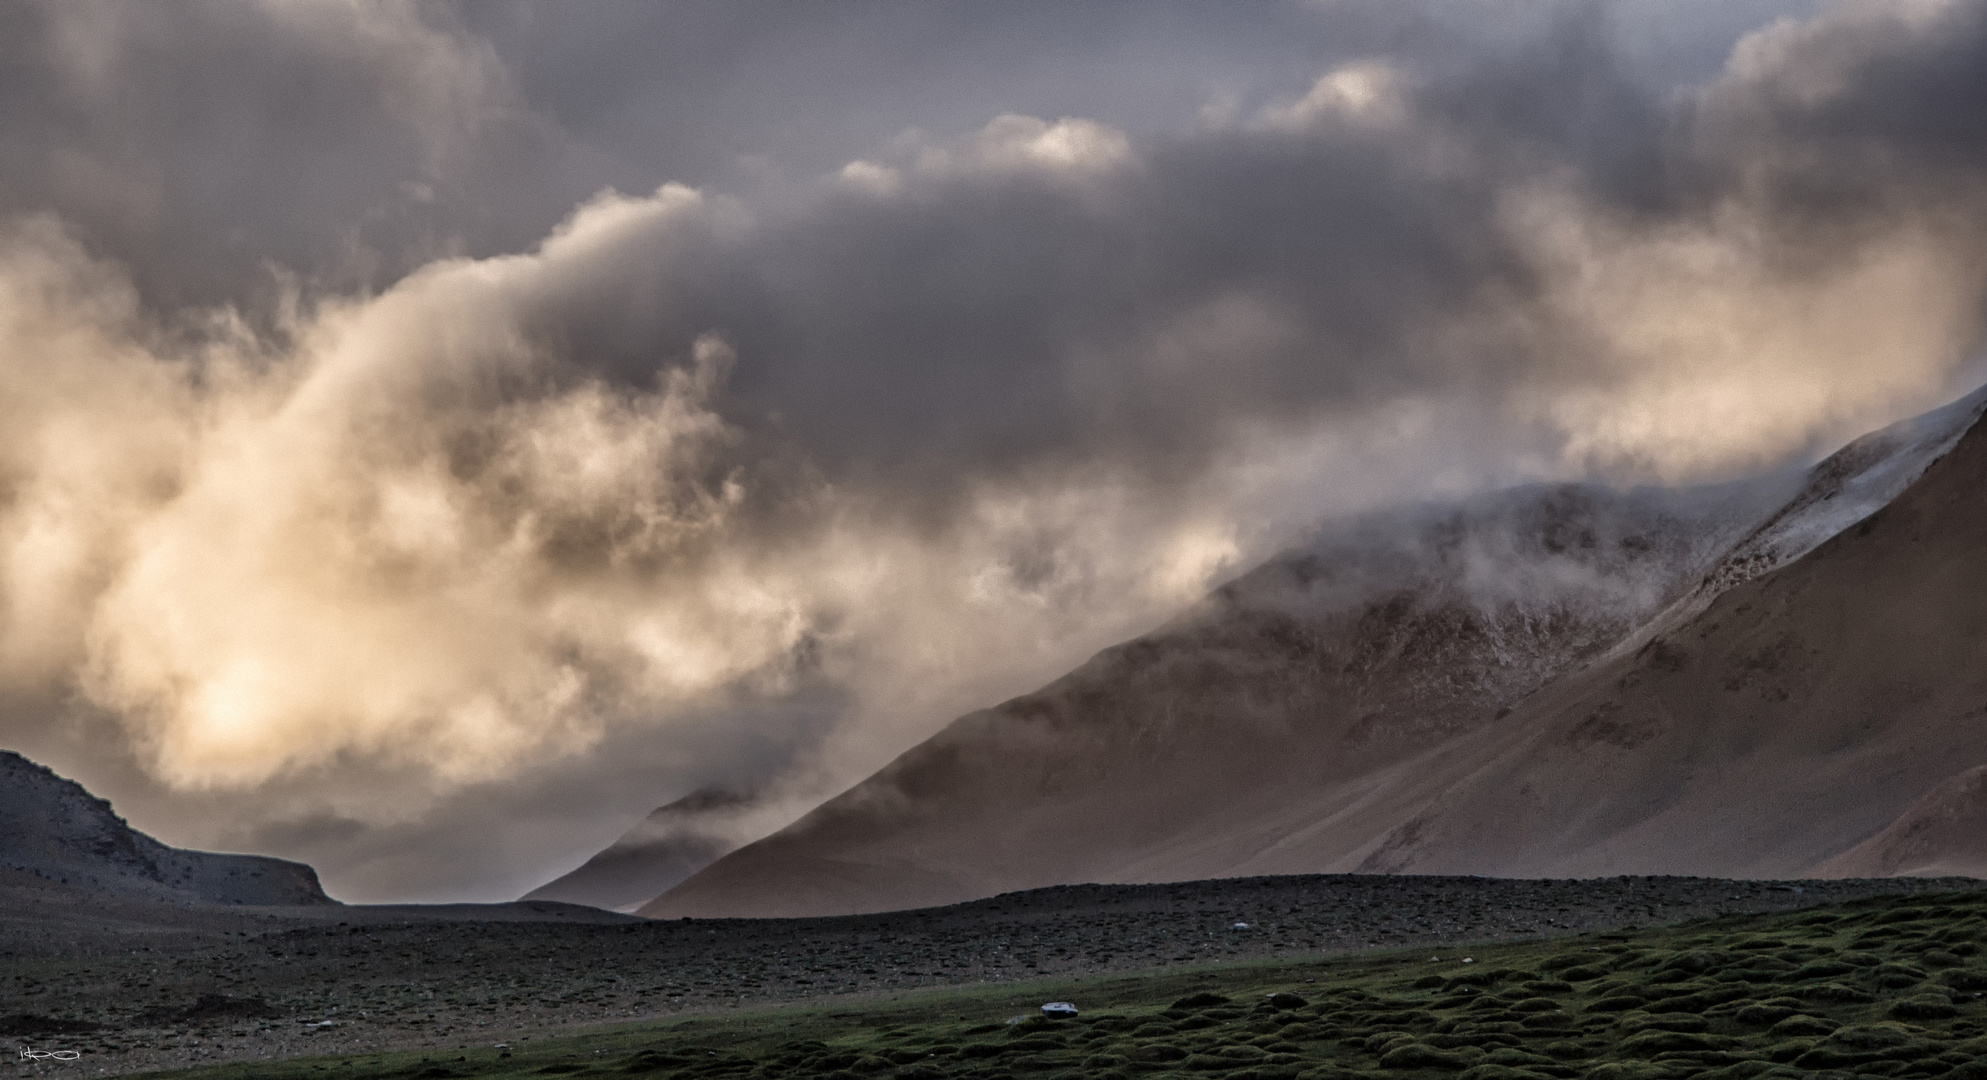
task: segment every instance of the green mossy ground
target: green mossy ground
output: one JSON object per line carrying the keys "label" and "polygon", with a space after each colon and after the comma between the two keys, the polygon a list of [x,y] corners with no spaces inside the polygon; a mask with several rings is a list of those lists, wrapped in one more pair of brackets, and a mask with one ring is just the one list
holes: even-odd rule
{"label": "green mossy ground", "polygon": [[[1359,1076],[1488,1080],[1792,1077],[1822,1075],[1987,1080],[1987,893],[1949,893],[1873,900],[1779,915],[1725,917],[1663,928],[1590,934],[1547,941],[1168,969],[1148,975],[967,987],[811,1008],[787,1007],[617,1028],[449,1055],[437,1052],[210,1067],[156,1075],[193,1078],[323,1078],[559,1077],[1088,1078],[1218,1077],[1227,1080],[1337,1080]],[[1076,1001],[1083,1015],[1056,1022],[1039,1017],[1040,1002]]]}

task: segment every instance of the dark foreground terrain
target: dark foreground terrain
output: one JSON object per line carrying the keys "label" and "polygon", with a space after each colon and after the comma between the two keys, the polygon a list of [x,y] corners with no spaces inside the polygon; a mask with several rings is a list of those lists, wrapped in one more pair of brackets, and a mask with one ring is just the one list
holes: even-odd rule
{"label": "dark foreground terrain", "polygon": [[[1618,930],[1454,949],[1402,948],[1290,960],[1254,959],[1126,976],[1054,977],[1014,985],[916,990],[893,998],[724,1012],[454,1052],[330,1056],[292,1062],[214,1066],[175,1074],[202,1078],[445,1077],[899,1078],[1222,1078],[1226,1080],[1352,1080],[1357,1077],[1474,1080],[1880,1078],[1987,1078],[1987,893],[1970,891],[1885,897],[1790,913],[1721,916],[1645,930]],[[1079,1002],[1080,1016],[1051,1020],[1036,1005],[1052,998]]]}
{"label": "dark foreground terrain", "polygon": [[[1005,1049],[1021,1045],[1041,1069],[1070,1068],[1099,1053],[1125,1057],[1123,1068],[1153,1072],[1166,1045],[1194,1055],[1202,1073],[1257,1062],[1238,1034],[1288,1016],[1255,1011],[1256,1000],[1189,1016],[1160,1016],[1176,985],[1300,979],[1276,964],[1309,963],[1303,975],[1380,996],[1367,1012],[1453,1056],[1479,1044],[1443,1043],[1454,995],[1399,989],[1402,966],[1474,978],[1497,967],[1477,944],[1550,937],[1546,951],[1589,948],[1570,935],[1977,887],[1978,881],[1897,879],[1784,883],[1662,878],[1537,881],[1397,876],[1305,876],[1142,886],[1076,886],[1022,893],[947,908],[831,919],[646,921],[559,904],[444,907],[162,908],[94,902],[84,893],[14,884],[0,921],[0,1044],[20,1075],[98,1075],[223,1062],[263,1062],[235,1075],[275,1075],[275,1058],[316,1057],[287,1075],[335,1069],[350,1075],[459,1075],[530,1060],[552,1073],[628,1040],[720,1039],[712,1064],[770,1075],[820,1076],[841,1066],[774,1062],[799,1052],[774,1036],[794,1024],[864,1032],[864,1018],[907,1007],[924,1018],[909,1039],[950,1047],[927,1075],[1002,1075]],[[1636,967],[1620,950],[1593,960],[1634,974],[1566,980],[1565,991],[1528,990],[1517,1012],[1576,1002],[1560,1041],[1580,1042],[1595,989],[1715,980],[1717,973]],[[1131,1026],[1097,1026],[1091,1017],[1015,1045],[997,1023],[1048,994],[1114,1002]],[[1361,1067],[1358,1053],[1343,1054],[1348,1003],[1320,1000],[1291,1015],[1312,1026],[1268,1042]],[[1770,932],[1859,956],[1830,980],[1852,989],[1885,974],[1860,957],[1891,954],[1797,920]],[[747,1027],[719,1038],[699,1028],[604,1036],[598,1028],[681,1016],[735,1017]],[[1932,904],[1962,937],[1979,929],[1973,894]],[[1533,977],[1498,976],[1485,989],[1557,985],[1542,968]],[[1687,932],[1637,930],[1664,949],[1692,950]],[[16,1059],[28,1047],[80,1052],[76,1061]],[[682,1062],[657,1058],[633,1071],[684,1076]],[[1445,949],[1459,942],[1482,954],[1465,972]],[[1950,947],[1919,966],[1967,954],[1962,939],[1938,940]],[[856,1056],[877,1072],[874,1049],[909,1050],[880,1042]],[[1471,1018],[1529,1032],[1523,1019]]]}

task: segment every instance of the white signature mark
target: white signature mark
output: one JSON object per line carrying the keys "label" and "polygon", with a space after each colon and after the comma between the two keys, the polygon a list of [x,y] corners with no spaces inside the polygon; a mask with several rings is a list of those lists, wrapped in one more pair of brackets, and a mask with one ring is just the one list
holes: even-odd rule
{"label": "white signature mark", "polygon": [[79,1059],[81,1055],[79,1051],[69,1050],[41,1051],[34,1050],[31,1046],[22,1050],[21,1055],[22,1060],[57,1060],[66,1061]]}

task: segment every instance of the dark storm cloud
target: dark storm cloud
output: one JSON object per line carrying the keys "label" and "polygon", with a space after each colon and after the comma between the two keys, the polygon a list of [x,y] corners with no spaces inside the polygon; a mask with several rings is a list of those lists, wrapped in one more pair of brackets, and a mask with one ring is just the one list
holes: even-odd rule
{"label": "dark storm cloud", "polygon": [[[820,183],[756,205],[729,247],[641,254],[671,269],[667,288],[634,275],[616,318],[582,307],[592,338],[574,354],[640,373],[703,330],[717,329],[741,351],[731,405],[744,423],[774,412],[815,459],[910,484],[907,468],[952,491],[963,473],[1111,462],[1169,477],[1202,469],[1239,427],[1311,423],[1407,396],[1468,390],[1490,400],[1607,375],[1605,331],[1551,310],[1558,272],[1510,210],[1515,194],[1551,184],[1586,217],[1647,240],[1690,229],[1717,243],[1735,215],[1768,233],[1761,266],[1729,274],[1774,279],[1781,261],[1853,262],[1864,244],[1894,240],[1898,214],[1967,213],[1965,191],[1926,185],[1967,133],[1931,144],[1917,133],[1927,98],[1968,101],[1953,72],[1974,71],[1951,41],[1979,39],[1970,11],[1939,15],[1940,29],[1900,30],[1882,9],[1850,10],[1821,21],[1753,76],[1739,70],[1693,99],[1638,78],[1622,60],[1616,18],[1603,6],[1570,6],[1531,37],[1466,60],[1427,45],[1387,62],[1395,102],[1272,118],[1310,86],[1220,122],[1125,139],[1123,160],[1071,169],[1001,160],[982,144],[1007,134],[927,136],[867,155],[892,172],[889,191]],[[1788,85],[1844,63],[1836,92],[1804,103],[1783,101]],[[1831,189],[1826,230],[1789,216]],[[1870,55],[1836,58],[1836,39],[1876,40]],[[1924,72],[1884,50],[1930,50]],[[1773,282],[1729,277],[1718,288],[1765,288]],[[920,168],[933,153],[951,155],[951,167]],[[1499,309],[1531,324],[1512,335]],[[1886,138],[1894,114],[1904,138]]]}
{"label": "dark storm cloud", "polygon": [[[1304,5],[53,4],[0,7],[0,213],[0,480],[0,690],[79,701],[68,719],[9,725],[11,735],[100,766],[180,842],[232,842],[319,859],[335,893],[485,894],[553,875],[615,829],[572,809],[581,792],[625,819],[707,782],[786,783],[794,810],[876,765],[954,711],[1022,688],[1169,612],[1318,518],[1388,501],[1532,478],[1677,479],[1726,475],[1858,432],[1948,392],[1975,350],[1982,299],[1982,4],[1404,4]],[[503,869],[475,865],[478,829],[509,821]]]}
{"label": "dark storm cloud", "polygon": [[[483,177],[500,173],[511,187],[558,147],[558,138],[512,96],[503,66],[491,50],[453,29],[446,12],[404,5],[240,4],[194,0],[164,6],[84,2],[9,5],[0,17],[0,106],[7,112],[5,161],[0,163],[0,210],[10,214],[56,211],[80,235],[130,268],[149,297],[162,306],[254,301],[271,263],[345,288],[383,284],[457,243],[464,230],[503,233],[484,217],[496,188]],[[508,240],[523,245],[563,208],[545,206],[538,221],[509,231]]]}
{"label": "dark storm cloud", "polygon": [[1941,228],[1967,225],[1979,203],[1987,152],[1987,9],[1977,4],[1856,6],[1835,17],[1780,27],[1757,36],[1737,58],[1724,84],[1704,95],[1687,115],[1694,135],[1687,189],[1706,204],[1740,190],[1753,191],[1789,247],[1825,258],[1857,242],[1867,231],[1893,226],[1900,220],[1942,218]]}

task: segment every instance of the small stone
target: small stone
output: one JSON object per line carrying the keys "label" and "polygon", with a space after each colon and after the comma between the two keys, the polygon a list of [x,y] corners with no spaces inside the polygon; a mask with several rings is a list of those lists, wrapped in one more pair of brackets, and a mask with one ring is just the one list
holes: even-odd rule
{"label": "small stone", "polygon": [[1078,1015],[1078,1009],[1074,1004],[1064,1001],[1045,1003],[1040,1009],[1044,1016],[1051,1019],[1062,1019],[1073,1018]]}

